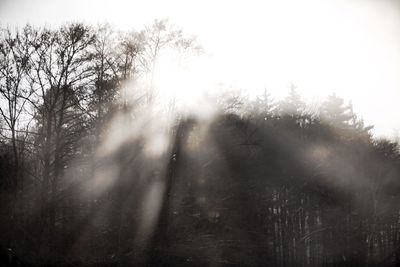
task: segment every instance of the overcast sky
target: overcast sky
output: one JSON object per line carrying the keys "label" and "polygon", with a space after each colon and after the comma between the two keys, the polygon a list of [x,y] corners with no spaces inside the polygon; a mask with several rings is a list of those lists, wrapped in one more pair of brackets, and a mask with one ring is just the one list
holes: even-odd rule
{"label": "overcast sky", "polygon": [[348,100],[352,100],[355,111],[364,118],[367,123],[375,125],[375,135],[393,136],[395,129],[400,129],[400,7],[395,1],[384,0],[380,1],[359,0],[303,1],[278,0],[274,1],[227,1],[205,0],[200,1],[180,0],[169,1],[165,0],[130,1],[118,0],[109,1],[101,0],[70,0],[66,1],[52,0],[0,0],[0,21],[3,26],[23,25],[28,22],[37,25],[58,25],[65,21],[81,21],[89,23],[108,22],[121,29],[138,29],[157,18],[169,17],[172,22],[191,34],[195,34],[209,56],[210,68],[214,78],[232,86],[247,89],[253,94],[261,92],[266,87],[277,99],[287,94],[289,85],[292,81],[308,100],[321,99],[334,92]]}

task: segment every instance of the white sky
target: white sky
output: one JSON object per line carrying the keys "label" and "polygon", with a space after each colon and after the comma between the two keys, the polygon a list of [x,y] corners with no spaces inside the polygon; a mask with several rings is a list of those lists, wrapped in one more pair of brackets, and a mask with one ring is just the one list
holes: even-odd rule
{"label": "white sky", "polygon": [[199,73],[198,77],[208,77],[233,86],[249,90],[253,93],[262,92],[265,86],[277,99],[287,94],[289,85],[292,81],[308,100],[321,99],[334,92],[348,100],[352,100],[355,111],[365,119],[366,123],[375,125],[375,135],[393,136],[394,129],[400,129],[400,47],[400,6],[395,1],[351,0],[306,0],[302,1],[290,0],[263,1],[247,0],[236,1],[214,0],[150,0],[136,1],[112,0],[71,0],[67,1],[53,0],[0,0],[0,22],[4,25],[23,25],[27,22],[35,24],[58,25],[65,21],[81,21],[90,23],[109,22],[117,28],[126,29],[141,29],[144,24],[150,23],[157,18],[169,17],[171,22],[184,29],[187,33],[196,35],[208,54],[206,66],[207,74]]}

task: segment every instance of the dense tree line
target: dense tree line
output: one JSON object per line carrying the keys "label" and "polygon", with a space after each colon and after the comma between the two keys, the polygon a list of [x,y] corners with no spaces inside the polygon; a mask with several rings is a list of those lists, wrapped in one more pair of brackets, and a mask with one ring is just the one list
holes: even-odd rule
{"label": "dense tree line", "polygon": [[[286,99],[274,101],[267,92],[251,100],[233,92],[220,97],[215,103],[216,115],[209,119],[177,112],[171,116],[167,111],[154,111],[157,95],[153,79],[158,59],[165,50],[187,51],[199,49],[194,39],[163,20],[156,21],[141,31],[117,32],[107,25],[92,27],[81,24],[67,24],[55,29],[27,26],[22,29],[2,29],[0,36],[0,141],[0,249],[1,263],[18,266],[142,266],[388,266],[400,263],[400,154],[397,142],[373,139],[370,130],[343,99],[333,94],[316,108],[305,104],[293,85]],[[174,118],[164,123],[165,116]]]}

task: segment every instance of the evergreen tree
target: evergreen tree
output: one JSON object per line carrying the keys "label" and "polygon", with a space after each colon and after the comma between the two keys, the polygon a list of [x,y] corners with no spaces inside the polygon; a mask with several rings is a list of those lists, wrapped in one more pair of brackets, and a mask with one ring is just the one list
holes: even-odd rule
{"label": "evergreen tree", "polygon": [[351,104],[346,105],[343,98],[337,97],[336,94],[331,94],[328,98],[322,105],[320,112],[321,118],[329,124],[336,127],[341,128],[348,128],[351,122],[354,117],[354,115]]}
{"label": "evergreen tree", "polygon": [[282,114],[303,115],[301,114],[303,113],[305,108],[305,104],[301,98],[301,96],[293,83],[291,83],[290,88],[289,94],[288,95],[284,100],[280,102],[279,107],[279,112]]}

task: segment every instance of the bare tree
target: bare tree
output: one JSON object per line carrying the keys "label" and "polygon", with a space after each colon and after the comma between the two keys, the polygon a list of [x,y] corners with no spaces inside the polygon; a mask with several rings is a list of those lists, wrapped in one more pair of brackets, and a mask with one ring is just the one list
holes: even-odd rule
{"label": "bare tree", "polygon": [[33,51],[30,43],[33,37],[31,27],[27,26],[21,31],[13,31],[6,29],[1,30],[0,35],[0,100],[2,104],[0,106],[0,114],[6,126],[4,137],[10,140],[13,152],[15,173],[14,182],[16,188],[21,180],[21,167],[23,143],[28,132],[29,124],[31,118],[27,112],[27,106],[31,102],[30,98],[34,92],[29,86],[25,75],[30,68],[29,59]]}
{"label": "bare tree", "polygon": [[[95,37],[91,29],[80,24],[69,24],[55,31],[45,29],[40,32],[39,37],[34,45],[36,49],[34,55],[31,59],[33,64],[31,75],[32,82],[37,88],[37,108],[36,118],[38,122],[40,151],[41,156],[43,184],[42,189],[42,203],[47,206],[50,192],[52,202],[48,213],[50,234],[54,233],[56,203],[58,183],[63,167],[79,137],[80,133],[85,127],[84,119],[86,107],[88,103],[87,88],[93,77],[93,72],[88,63],[92,58],[92,54],[88,47],[94,43]],[[47,214],[43,214],[43,220],[46,219]]]}
{"label": "bare tree", "polygon": [[201,51],[201,47],[196,42],[195,36],[185,36],[182,30],[174,26],[166,19],[161,20],[155,20],[154,23],[146,27],[141,33],[144,38],[143,50],[138,59],[143,69],[149,73],[150,73],[150,87],[147,96],[147,103],[152,103],[155,97],[154,86],[154,76],[157,66],[157,62],[163,51],[170,49],[176,50],[181,54],[190,50],[198,52]]}

